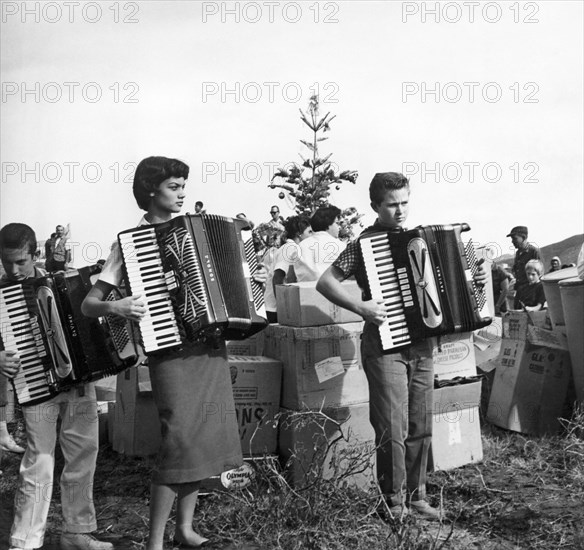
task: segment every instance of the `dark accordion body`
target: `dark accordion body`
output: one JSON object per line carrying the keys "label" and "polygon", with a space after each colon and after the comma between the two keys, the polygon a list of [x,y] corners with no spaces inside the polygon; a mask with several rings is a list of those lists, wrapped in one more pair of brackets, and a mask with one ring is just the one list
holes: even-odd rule
{"label": "dark accordion body", "polygon": [[179,347],[186,342],[206,342],[216,346],[222,340],[244,339],[263,329],[267,325],[262,286],[254,281],[252,277],[258,267],[250,231],[247,240],[242,234],[247,225],[246,221],[215,215],[185,215],[161,224],[140,227],[122,232],[118,235],[129,293],[140,296],[148,312],[138,324],[143,347],[147,354],[167,348]]}
{"label": "dark accordion body", "polygon": [[394,350],[422,340],[428,337],[475,330],[490,324],[491,320],[484,289],[476,285],[473,280],[478,264],[472,240],[464,243],[461,238],[462,233],[471,228],[464,224],[420,226],[411,230],[400,232],[369,232],[359,238],[360,249],[366,270],[367,282],[372,299],[383,300],[389,311],[388,318],[379,328],[383,351]]}
{"label": "dark accordion body", "polygon": [[21,405],[41,403],[72,387],[115,374],[135,364],[139,356],[138,348],[129,325],[117,326],[104,318],[96,319],[85,317],[81,312],[81,304],[91,287],[90,276],[98,268],[92,267],[73,271],[59,272],[32,280],[0,287],[1,343],[4,350],[17,352],[21,361],[21,368],[13,381],[16,398]]}

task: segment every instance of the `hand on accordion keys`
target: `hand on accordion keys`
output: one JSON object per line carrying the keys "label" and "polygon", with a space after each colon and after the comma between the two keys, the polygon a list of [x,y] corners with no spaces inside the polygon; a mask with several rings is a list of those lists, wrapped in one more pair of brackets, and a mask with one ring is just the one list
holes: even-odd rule
{"label": "hand on accordion keys", "polygon": [[371,300],[362,302],[359,308],[360,309],[359,313],[365,321],[374,323],[377,325],[381,325],[386,320],[388,313],[387,307],[383,300]]}
{"label": "hand on accordion keys", "polygon": [[111,314],[119,316],[129,320],[139,322],[146,313],[146,309],[144,303],[141,299],[141,295],[134,295],[110,302],[112,310]]}

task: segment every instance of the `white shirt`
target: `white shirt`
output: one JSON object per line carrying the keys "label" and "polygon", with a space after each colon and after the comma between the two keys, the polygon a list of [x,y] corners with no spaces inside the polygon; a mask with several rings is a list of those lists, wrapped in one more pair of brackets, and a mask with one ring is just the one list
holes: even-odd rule
{"label": "white shirt", "polygon": [[267,279],[265,285],[264,298],[266,311],[276,312],[276,299],[273,287],[273,278],[275,261],[280,249],[270,248],[263,257],[261,262],[268,272]]}
{"label": "white shirt", "polygon": [[291,239],[288,239],[278,250],[275,261],[274,272],[279,269],[288,275],[290,266],[294,266],[296,263],[300,254],[300,245]]}
{"label": "white shirt", "polygon": [[320,231],[301,241],[299,248],[299,255],[298,259],[294,265],[294,269],[296,276],[298,282],[309,281],[317,281],[320,277],[336,259],[345,248],[346,244],[325,231]]}

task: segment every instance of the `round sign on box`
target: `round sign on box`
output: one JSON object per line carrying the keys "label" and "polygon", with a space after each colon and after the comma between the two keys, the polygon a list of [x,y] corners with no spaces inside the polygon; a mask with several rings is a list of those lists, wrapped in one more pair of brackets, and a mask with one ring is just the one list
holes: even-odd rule
{"label": "round sign on box", "polygon": [[465,360],[470,355],[470,349],[466,342],[459,341],[443,344],[441,352],[437,357],[434,357],[434,361],[438,364],[443,365],[454,365]]}
{"label": "round sign on box", "polygon": [[255,476],[255,472],[252,466],[249,463],[245,462],[239,468],[233,469],[222,473],[220,477],[222,486],[229,490],[240,489],[249,485]]}

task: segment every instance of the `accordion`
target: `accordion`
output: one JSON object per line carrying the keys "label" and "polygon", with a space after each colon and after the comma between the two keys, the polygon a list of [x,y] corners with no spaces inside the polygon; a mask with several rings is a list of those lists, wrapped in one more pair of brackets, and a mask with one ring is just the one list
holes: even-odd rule
{"label": "accordion", "polygon": [[33,280],[10,284],[0,288],[1,338],[0,344],[4,350],[18,352],[22,366],[12,382],[18,402],[22,405],[41,403],[75,386],[115,374],[137,363],[140,353],[129,325],[117,326],[104,318],[96,319],[87,318],[81,312],[81,305],[91,286],[90,276],[99,269],[95,266],[77,271],[59,272]]}
{"label": "accordion", "polygon": [[237,340],[244,339],[263,329],[267,324],[262,285],[255,282],[252,277],[258,266],[251,235],[244,241],[242,231],[247,228],[247,221],[216,215],[184,215],[161,224],[140,227],[122,232],[118,235],[128,290],[133,295],[140,295],[148,311],[138,324],[142,345],[147,354],[168,348],[178,347],[187,342],[205,342],[217,346],[222,339]]}
{"label": "accordion", "polygon": [[411,230],[400,232],[366,232],[359,239],[360,250],[365,267],[368,289],[372,299],[384,301],[389,315],[379,329],[383,351],[389,351],[420,341],[428,337],[475,330],[491,323],[484,289],[475,284],[473,278],[479,265],[472,242],[463,243],[461,233],[470,230],[469,225],[463,224],[420,226]]}

